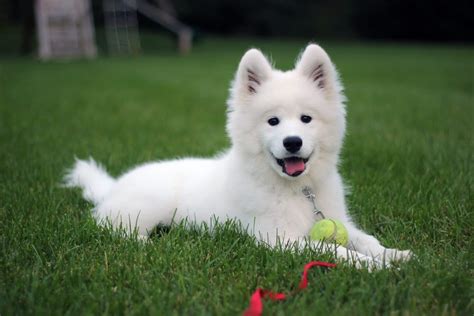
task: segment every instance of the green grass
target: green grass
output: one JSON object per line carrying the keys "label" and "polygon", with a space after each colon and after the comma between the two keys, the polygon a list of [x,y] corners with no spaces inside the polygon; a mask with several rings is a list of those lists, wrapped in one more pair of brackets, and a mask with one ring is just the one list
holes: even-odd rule
{"label": "green grass", "polygon": [[[331,260],[330,256],[308,250],[300,254],[258,247],[230,223],[219,228],[215,234],[204,231],[188,231],[177,226],[146,244],[117,236],[108,229],[97,227],[89,214],[90,205],[82,200],[78,191],[63,189],[59,185],[64,170],[73,163],[73,158],[91,156],[104,163],[114,176],[144,161],[189,155],[210,156],[229,145],[225,135],[225,102],[229,82],[244,50],[256,45],[271,54],[278,67],[289,69],[305,41],[277,41],[209,39],[200,43],[189,57],[177,57],[167,43],[155,42],[156,54],[135,58],[102,58],[92,61],[56,62],[43,63],[30,59],[0,58],[0,314],[71,315],[84,314],[239,314],[246,308],[250,295],[257,286],[288,292],[297,284],[304,264],[313,259]],[[323,43],[341,71],[348,98],[348,130],[341,169],[353,193],[348,197],[351,213],[362,228],[375,235],[387,246],[413,250],[418,258],[398,268],[371,273],[342,266],[326,273],[318,270],[310,273],[310,287],[285,302],[265,302],[265,313],[283,315],[460,314],[473,315],[473,150],[473,47],[449,47],[393,44],[351,44]]]}

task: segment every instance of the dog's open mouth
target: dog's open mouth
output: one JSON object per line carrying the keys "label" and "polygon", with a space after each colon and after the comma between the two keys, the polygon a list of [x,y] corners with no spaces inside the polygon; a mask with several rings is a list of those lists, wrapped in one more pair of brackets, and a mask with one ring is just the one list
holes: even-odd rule
{"label": "dog's open mouth", "polygon": [[303,173],[306,167],[306,162],[307,164],[308,158],[304,159],[300,157],[287,157],[289,158],[280,159],[276,158],[277,163],[282,167],[283,172],[289,175],[289,176],[296,177]]}

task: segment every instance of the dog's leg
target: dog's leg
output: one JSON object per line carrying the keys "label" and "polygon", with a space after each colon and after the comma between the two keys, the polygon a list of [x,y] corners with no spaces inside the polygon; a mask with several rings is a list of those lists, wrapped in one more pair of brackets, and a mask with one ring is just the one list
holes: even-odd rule
{"label": "dog's leg", "polygon": [[266,234],[264,239],[262,235],[257,236],[258,241],[272,248],[281,248],[292,249],[296,251],[301,251],[305,249],[310,248],[323,253],[332,253],[337,260],[353,265],[357,268],[361,268],[365,267],[370,270],[388,267],[389,265],[368,255],[363,254],[335,244],[330,244],[311,240],[306,237],[294,238],[281,238],[274,234],[271,236],[274,238],[269,238],[269,234]]}
{"label": "dog's leg", "polygon": [[305,242],[310,244],[310,246],[323,251],[333,253],[337,260],[341,260],[355,266],[357,268],[361,268],[366,267],[371,271],[374,269],[379,269],[384,268],[389,266],[389,264],[386,264],[382,261],[375,258],[358,252],[339,245],[323,243],[309,240]]}
{"label": "dog's leg", "polygon": [[346,210],[345,200],[342,179],[338,173],[334,172],[326,178],[325,185],[319,186],[317,188],[316,200],[319,208],[330,218],[334,218],[342,220],[348,231],[349,239],[349,243],[348,248],[368,256],[372,256],[381,261],[407,260],[412,256],[411,252],[394,249],[390,249],[383,247],[377,239],[357,228],[352,222]]}
{"label": "dog's leg", "polygon": [[407,250],[401,250],[390,248],[386,248],[380,244],[380,242],[373,236],[368,234],[357,228],[354,224],[350,223],[346,223],[345,225],[348,231],[349,239],[349,248],[351,249],[373,257],[379,260],[386,261],[409,260],[412,255],[411,251]]}

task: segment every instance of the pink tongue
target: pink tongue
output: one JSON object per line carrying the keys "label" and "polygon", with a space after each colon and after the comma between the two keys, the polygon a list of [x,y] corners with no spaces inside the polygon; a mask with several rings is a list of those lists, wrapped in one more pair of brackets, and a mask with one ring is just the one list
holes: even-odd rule
{"label": "pink tongue", "polygon": [[290,175],[292,175],[298,172],[303,172],[305,169],[305,163],[301,159],[299,160],[284,160],[286,173],[287,172]]}

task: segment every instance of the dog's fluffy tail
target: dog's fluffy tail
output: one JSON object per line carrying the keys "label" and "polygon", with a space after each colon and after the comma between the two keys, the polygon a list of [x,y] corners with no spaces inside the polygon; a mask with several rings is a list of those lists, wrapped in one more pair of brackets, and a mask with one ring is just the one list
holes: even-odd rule
{"label": "dog's fluffy tail", "polygon": [[81,160],[77,159],[74,165],[66,174],[64,178],[64,185],[67,187],[80,187],[83,191],[83,197],[87,200],[95,204],[101,202],[114,184],[116,180],[110,176],[101,165],[100,165],[91,158],[88,160]]}

